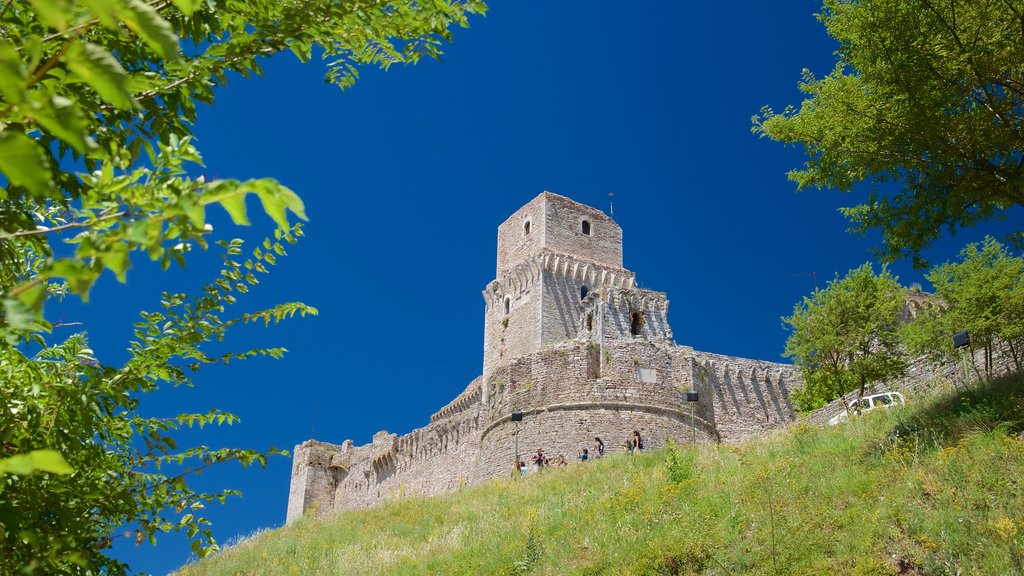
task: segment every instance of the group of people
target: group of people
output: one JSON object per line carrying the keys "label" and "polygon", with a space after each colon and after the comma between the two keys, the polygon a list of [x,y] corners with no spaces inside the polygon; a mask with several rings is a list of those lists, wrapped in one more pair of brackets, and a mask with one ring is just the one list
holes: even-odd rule
{"label": "group of people", "polygon": [[[562,453],[553,458],[546,456],[542,448],[538,447],[532,458],[533,465],[539,470],[551,466],[568,466],[568,461]],[[595,437],[594,451],[592,456],[589,448],[585,447],[578,453],[578,461],[585,462],[593,458],[602,458],[605,454],[605,445],[600,437]],[[638,431],[634,430],[630,438],[626,441],[625,446],[629,452],[635,453],[644,449],[643,439]],[[527,475],[529,468],[525,461],[521,459],[516,464],[513,474],[517,472],[521,475]]]}

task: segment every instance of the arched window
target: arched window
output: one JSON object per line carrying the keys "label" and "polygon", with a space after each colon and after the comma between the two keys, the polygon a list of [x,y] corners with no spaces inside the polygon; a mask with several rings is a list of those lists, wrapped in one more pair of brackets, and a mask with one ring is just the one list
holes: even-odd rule
{"label": "arched window", "polygon": [[581,223],[581,230],[582,234],[587,235],[591,235],[591,223],[587,220],[583,220]]}
{"label": "arched window", "polygon": [[511,301],[510,297],[506,296],[504,300],[504,314],[507,315],[510,313],[510,307]]}
{"label": "arched window", "polygon": [[640,334],[644,324],[644,317],[642,312],[633,312],[631,316],[630,330],[631,335],[636,336]]}
{"label": "arched window", "polygon": [[530,234],[531,228],[531,224],[529,220],[528,220],[524,222],[523,231],[523,235],[526,236]]}
{"label": "arched window", "polygon": [[581,287],[580,292],[580,299],[583,300],[586,298],[589,293],[589,288],[585,285]]}

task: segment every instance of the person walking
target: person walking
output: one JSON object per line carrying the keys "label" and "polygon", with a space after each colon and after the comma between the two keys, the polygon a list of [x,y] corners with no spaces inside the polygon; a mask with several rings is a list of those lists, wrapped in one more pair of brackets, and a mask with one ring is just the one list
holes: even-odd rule
{"label": "person walking", "polygon": [[594,438],[596,445],[596,458],[602,458],[605,453],[605,446],[603,442],[598,436]]}
{"label": "person walking", "polygon": [[643,450],[644,446],[642,438],[638,431],[634,430],[631,443],[633,452],[638,452]]}

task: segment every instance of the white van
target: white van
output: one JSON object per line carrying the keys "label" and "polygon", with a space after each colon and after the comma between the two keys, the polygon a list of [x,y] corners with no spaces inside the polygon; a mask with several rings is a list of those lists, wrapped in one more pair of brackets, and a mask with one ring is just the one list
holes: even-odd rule
{"label": "white van", "polygon": [[[863,397],[850,402],[849,407],[849,413],[861,414],[878,408],[887,409],[899,406],[905,406],[905,400],[902,394],[898,392],[884,392]],[[846,420],[848,416],[848,412],[844,411],[829,420],[828,423],[830,426]]]}

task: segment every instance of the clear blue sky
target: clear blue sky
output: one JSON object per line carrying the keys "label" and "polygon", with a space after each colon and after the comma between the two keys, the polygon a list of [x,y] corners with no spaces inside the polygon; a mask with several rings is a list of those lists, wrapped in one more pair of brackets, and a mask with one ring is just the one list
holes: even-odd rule
{"label": "clear blue sky", "polygon": [[[233,348],[278,344],[291,350],[282,362],[256,360],[201,372],[193,389],[171,389],[143,402],[143,412],[158,416],[218,407],[241,415],[241,425],[184,438],[213,445],[290,448],[312,435],[323,441],[365,443],[380,429],[402,434],[422,425],[482,371],[483,305],[480,292],[494,276],[497,226],[513,211],[545,189],[606,210],[609,192],[615,192],[615,217],[624,232],[625,266],[636,272],[641,287],[668,292],[670,322],[678,342],[705,351],[779,361],[786,336],[779,319],[813,288],[812,271],[820,284],[868,260],[872,241],[847,235],[837,208],[857,201],[832,191],[796,193],[784,173],[801,162],[801,152],[752,136],[750,118],[766,103],[778,109],[801,100],[796,85],[803,67],[824,75],[834,66],[833,44],[813,15],[820,5],[805,0],[773,3],[741,1],[728,3],[495,2],[486,18],[473,18],[471,29],[458,30],[444,60],[384,72],[365,70],[354,88],[344,93],[324,83],[321,64],[301,65],[289,54],[264,62],[265,77],[233,80],[211,107],[202,107],[195,130],[211,177],[274,177],[303,196],[310,218],[306,237],[241,305],[241,312],[299,299],[320,309],[320,317],[293,321],[280,329],[239,331]],[[217,254],[194,254],[187,271],[162,274],[144,258],[136,258],[126,286],[104,277],[89,304],[49,310],[52,320],[85,322],[98,356],[108,363],[122,362],[139,310],[157,308],[161,290],[193,290],[216,272]],[[281,457],[262,470],[228,466],[197,479],[199,488],[239,487],[245,497],[208,510],[221,541],[284,523],[291,459]],[[116,553],[139,569],[162,575],[188,561],[188,549],[179,539],[163,538],[156,548],[118,541]],[[217,237],[257,239],[272,229],[264,217],[251,229],[234,228],[219,213],[215,219]],[[937,262],[948,258],[981,231],[943,242],[929,254]],[[922,279],[903,262],[894,268],[905,285]]]}

